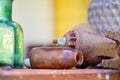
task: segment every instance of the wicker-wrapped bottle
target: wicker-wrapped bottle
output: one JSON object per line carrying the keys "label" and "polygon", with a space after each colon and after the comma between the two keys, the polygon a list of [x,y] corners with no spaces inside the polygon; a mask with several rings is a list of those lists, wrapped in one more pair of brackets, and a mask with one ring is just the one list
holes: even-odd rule
{"label": "wicker-wrapped bottle", "polygon": [[96,26],[98,31],[101,33],[104,33],[108,31],[120,32],[120,0],[92,0],[89,6],[88,11],[88,22],[91,24]]}

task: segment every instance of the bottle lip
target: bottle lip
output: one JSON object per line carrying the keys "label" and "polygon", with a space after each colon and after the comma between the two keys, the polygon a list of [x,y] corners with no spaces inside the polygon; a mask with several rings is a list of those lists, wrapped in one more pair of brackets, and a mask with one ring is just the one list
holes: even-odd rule
{"label": "bottle lip", "polygon": [[5,0],[8,1],[15,1],[13,0]]}
{"label": "bottle lip", "polygon": [[15,1],[13,0],[6,0],[9,1]]}

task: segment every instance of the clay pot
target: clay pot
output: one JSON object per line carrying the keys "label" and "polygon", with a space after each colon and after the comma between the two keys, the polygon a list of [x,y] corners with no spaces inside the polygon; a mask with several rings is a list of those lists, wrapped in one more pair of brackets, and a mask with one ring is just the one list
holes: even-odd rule
{"label": "clay pot", "polygon": [[83,62],[83,55],[80,51],[71,49],[72,48],[62,47],[35,47],[34,49],[33,47],[31,53],[30,58],[31,68],[38,69],[67,69],[72,68],[72,67],[81,65]]}
{"label": "clay pot", "polygon": [[[100,63],[103,59],[108,59],[118,57],[117,49],[116,47],[116,43],[113,39],[112,41],[112,38],[110,39],[98,33],[92,25],[86,24],[82,24],[75,26],[72,30],[68,31],[64,36],[57,40],[54,40],[53,43],[59,46],[59,45],[63,45],[67,47],[70,47],[74,49],[81,50],[82,54],[83,52],[84,57],[84,61],[82,65],[80,66],[76,66],[79,68],[84,68],[90,66],[95,66]],[[110,37],[112,37],[111,35]]]}
{"label": "clay pot", "polygon": [[113,58],[118,56],[117,51],[116,53],[117,49],[116,47],[115,49],[116,44],[114,40],[107,38],[103,36],[96,34],[98,33],[88,32],[83,32],[81,31],[79,26],[70,31],[65,34],[64,36],[66,39],[66,46],[68,47],[72,47],[70,48],[81,50],[82,54],[83,52],[84,57],[84,61],[81,67],[80,65],[79,68],[84,67],[92,66],[96,66],[98,64],[104,59],[108,59]]}

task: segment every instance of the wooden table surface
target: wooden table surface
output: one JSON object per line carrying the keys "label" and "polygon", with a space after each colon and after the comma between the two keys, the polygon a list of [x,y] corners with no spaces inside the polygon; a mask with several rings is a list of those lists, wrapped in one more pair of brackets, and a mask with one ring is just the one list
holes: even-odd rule
{"label": "wooden table surface", "polygon": [[59,70],[43,69],[20,69],[4,70],[0,69],[0,80],[120,80],[120,70],[116,70],[102,69],[79,69],[71,70],[73,69],[69,70],[71,69],[67,70],[69,69],[65,70]]}

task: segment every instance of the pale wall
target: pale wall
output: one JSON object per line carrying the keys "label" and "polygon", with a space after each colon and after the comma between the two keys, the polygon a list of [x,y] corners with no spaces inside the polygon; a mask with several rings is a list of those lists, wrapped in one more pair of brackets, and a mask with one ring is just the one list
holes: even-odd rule
{"label": "pale wall", "polygon": [[13,20],[17,22],[22,26],[24,33],[24,38],[25,52],[26,54],[26,48],[28,45],[35,44],[41,44],[50,42],[53,38],[54,34],[53,23],[53,4],[52,0],[14,0],[13,5]]}
{"label": "pale wall", "polygon": [[76,25],[82,23],[87,23],[87,10],[89,3],[92,0],[14,0],[13,5],[13,20],[14,20],[21,24],[22,27],[24,31],[24,40],[25,50],[26,52],[26,47],[32,44],[43,44],[48,43],[53,40],[54,36],[56,38],[60,37],[64,34],[69,30],[71,29]]}

